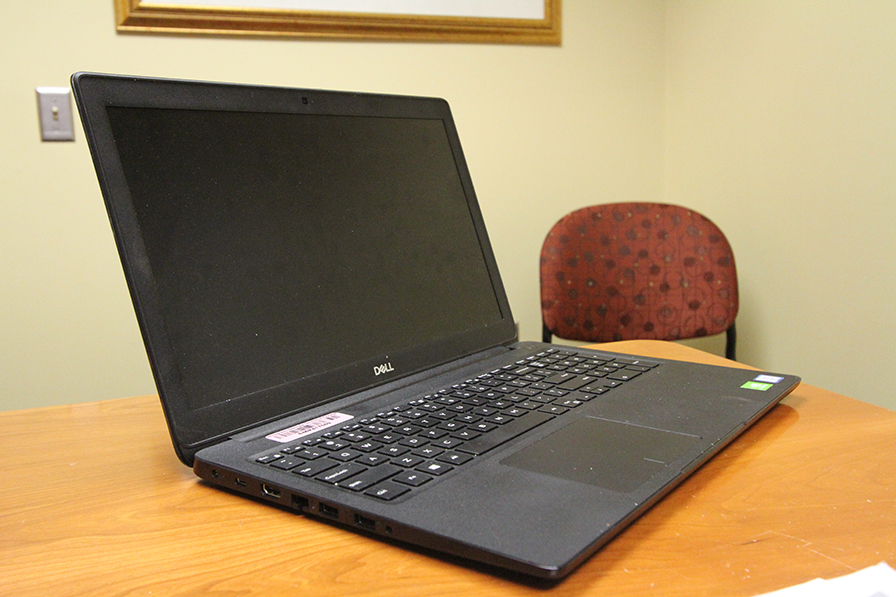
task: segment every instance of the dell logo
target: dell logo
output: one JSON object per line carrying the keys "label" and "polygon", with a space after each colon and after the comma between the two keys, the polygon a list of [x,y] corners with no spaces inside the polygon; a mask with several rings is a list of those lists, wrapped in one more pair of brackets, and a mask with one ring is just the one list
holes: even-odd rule
{"label": "dell logo", "polygon": [[378,376],[382,374],[394,371],[392,364],[390,362],[386,362],[385,364],[379,365],[373,367],[374,375]]}

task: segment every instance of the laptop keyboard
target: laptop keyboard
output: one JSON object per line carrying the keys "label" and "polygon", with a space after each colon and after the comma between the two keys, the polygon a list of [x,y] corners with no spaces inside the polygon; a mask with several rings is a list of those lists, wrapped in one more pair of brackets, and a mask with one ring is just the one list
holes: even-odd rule
{"label": "laptop keyboard", "polygon": [[256,457],[257,463],[387,501],[424,488],[435,479],[463,467],[494,448],[607,392],[655,368],[658,364],[623,358],[611,359],[564,349],[551,348],[510,365],[397,406],[387,412],[378,413]]}

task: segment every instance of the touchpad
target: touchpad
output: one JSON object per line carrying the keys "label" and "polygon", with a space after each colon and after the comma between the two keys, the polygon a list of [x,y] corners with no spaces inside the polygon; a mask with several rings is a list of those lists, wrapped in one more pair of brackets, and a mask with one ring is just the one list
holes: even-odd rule
{"label": "touchpad", "polygon": [[700,437],[592,417],[584,417],[557,431],[547,437],[503,460],[503,464],[564,479],[586,483],[619,492],[628,493],[636,489],[698,441]]}

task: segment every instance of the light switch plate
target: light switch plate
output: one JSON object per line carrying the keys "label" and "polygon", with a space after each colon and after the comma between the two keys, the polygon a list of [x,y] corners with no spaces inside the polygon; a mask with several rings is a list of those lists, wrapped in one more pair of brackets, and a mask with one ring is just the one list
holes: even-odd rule
{"label": "light switch plate", "polygon": [[71,94],[70,89],[62,87],[36,87],[41,136],[43,141],[74,141],[74,134],[72,113]]}

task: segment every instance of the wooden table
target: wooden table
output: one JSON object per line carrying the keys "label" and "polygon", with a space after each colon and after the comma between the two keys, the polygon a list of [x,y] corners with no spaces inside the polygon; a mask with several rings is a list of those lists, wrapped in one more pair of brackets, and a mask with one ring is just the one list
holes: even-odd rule
{"label": "wooden table", "polygon": [[[753,595],[821,576],[829,578],[884,561],[896,566],[896,413],[804,384],[785,401],[559,585],[536,584],[370,538],[206,486],[175,458],[156,396],[0,413],[0,593],[3,597],[86,595],[102,596],[161,595],[469,596],[534,595]],[[604,347],[643,355],[717,363],[724,359],[675,344],[635,340]]]}

